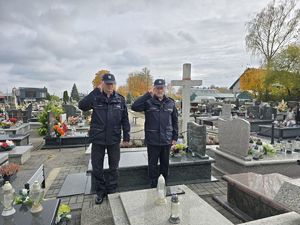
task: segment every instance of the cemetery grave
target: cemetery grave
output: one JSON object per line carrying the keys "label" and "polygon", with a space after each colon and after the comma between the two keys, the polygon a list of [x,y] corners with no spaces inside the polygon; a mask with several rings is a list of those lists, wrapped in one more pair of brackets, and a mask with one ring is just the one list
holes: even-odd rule
{"label": "cemetery grave", "polygon": [[297,162],[300,158],[300,154],[296,152],[289,154],[282,152],[277,152],[273,155],[263,155],[263,159],[255,160],[249,154],[250,125],[249,122],[243,119],[238,118],[226,121],[221,119],[219,121],[219,147],[215,149],[211,149],[214,153],[216,162],[213,167],[225,174],[231,174],[248,172],[252,172],[261,174],[276,173],[280,173],[287,176],[294,177],[299,177],[300,167]]}

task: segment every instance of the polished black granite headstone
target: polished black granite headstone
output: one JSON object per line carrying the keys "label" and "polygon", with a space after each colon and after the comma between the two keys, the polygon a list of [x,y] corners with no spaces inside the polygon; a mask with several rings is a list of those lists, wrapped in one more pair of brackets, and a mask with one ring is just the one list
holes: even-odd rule
{"label": "polished black granite headstone", "polygon": [[[42,202],[43,210],[39,213],[33,214],[30,212],[30,208],[27,208],[27,206],[17,205],[14,206],[15,210],[16,208],[16,212],[13,216],[4,217],[0,215],[0,224],[3,225],[11,225],[9,224],[18,225],[54,225],[57,212],[60,203],[60,199],[55,199],[53,200],[46,200]],[[2,213],[3,208],[2,204],[1,206],[0,204],[0,210]]]}

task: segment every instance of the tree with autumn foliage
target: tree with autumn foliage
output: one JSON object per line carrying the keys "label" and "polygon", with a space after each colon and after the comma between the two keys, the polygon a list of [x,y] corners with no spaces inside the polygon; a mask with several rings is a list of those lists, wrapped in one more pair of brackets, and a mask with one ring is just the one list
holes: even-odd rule
{"label": "tree with autumn foliage", "polygon": [[169,83],[168,85],[167,83],[166,89],[166,93],[168,97],[170,97],[175,100],[181,100],[182,98],[180,93],[176,92],[175,88],[171,85],[171,83]]}
{"label": "tree with autumn foliage", "polygon": [[247,68],[241,76],[240,79],[240,89],[243,91],[249,91],[253,94],[255,98],[257,98],[261,99],[265,90],[265,84],[266,70],[262,69],[251,68]]}
{"label": "tree with autumn foliage", "polygon": [[95,77],[92,82],[93,88],[95,88],[100,85],[100,84],[102,81],[102,76],[105,74],[110,73],[110,71],[104,69],[99,71],[95,74]]}
{"label": "tree with autumn foliage", "polygon": [[130,73],[128,78],[127,81],[127,89],[128,91],[134,99],[142,95],[149,90],[149,89],[152,85],[153,81],[153,79],[150,73],[150,70],[146,68],[143,68],[142,71]]}
{"label": "tree with autumn foliage", "polygon": [[128,91],[127,85],[120,85],[122,86],[118,86],[117,91],[118,93],[125,97],[127,96],[129,92]]}
{"label": "tree with autumn foliage", "polygon": [[295,44],[291,44],[286,48],[281,51],[274,59],[272,63],[272,67],[271,76],[268,76],[267,83],[273,86],[273,95],[280,97],[284,96],[286,100],[299,100],[300,96],[300,46]]}

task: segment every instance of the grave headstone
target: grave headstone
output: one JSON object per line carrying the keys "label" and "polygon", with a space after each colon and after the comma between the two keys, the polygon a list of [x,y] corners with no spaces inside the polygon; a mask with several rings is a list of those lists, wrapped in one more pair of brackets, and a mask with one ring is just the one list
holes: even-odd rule
{"label": "grave headstone", "polygon": [[219,134],[218,132],[219,140],[219,145],[221,150],[240,158],[244,159],[248,154],[249,143],[250,133],[250,123],[243,119],[237,118],[235,119],[229,120],[219,119],[218,125],[219,127]]}
{"label": "grave headstone", "polygon": [[265,107],[267,106],[263,107],[261,111],[261,115],[263,120],[273,120],[276,116],[276,109],[275,109],[271,107]]}
{"label": "grave headstone", "polygon": [[195,153],[195,154],[201,158],[208,158],[208,156],[206,156],[206,126],[200,125],[194,122],[190,122],[188,123],[187,140],[187,144],[190,150]]}
{"label": "grave headstone", "polygon": [[221,118],[225,119],[229,119],[232,118],[231,109],[231,104],[223,104],[222,109],[222,111]]}
{"label": "grave headstone", "polygon": [[76,113],[76,107],[72,105],[66,105],[68,104],[64,105],[63,104],[63,108],[67,116],[67,118],[71,116],[74,116],[78,115]]}
{"label": "grave headstone", "polygon": [[32,103],[30,103],[23,114],[23,122],[28,122],[32,117],[32,110],[33,108]]}
{"label": "grave headstone", "polygon": [[256,106],[249,106],[247,109],[247,114],[249,117],[253,117],[251,116],[255,117],[251,119],[259,119],[260,117],[260,113],[259,106],[255,105]]}

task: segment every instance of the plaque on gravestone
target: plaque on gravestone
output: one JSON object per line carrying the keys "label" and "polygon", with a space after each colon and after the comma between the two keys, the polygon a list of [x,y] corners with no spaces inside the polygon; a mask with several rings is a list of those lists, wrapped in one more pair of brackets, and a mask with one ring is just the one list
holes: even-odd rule
{"label": "plaque on gravestone", "polygon": [[207,156],[206,155],[206,126],[200,125],[194,122],[188,122],[187,139],[187,144],[190,150],[197,156],[203,159],[207,159],[209,157]]}

